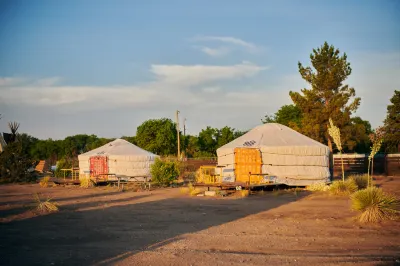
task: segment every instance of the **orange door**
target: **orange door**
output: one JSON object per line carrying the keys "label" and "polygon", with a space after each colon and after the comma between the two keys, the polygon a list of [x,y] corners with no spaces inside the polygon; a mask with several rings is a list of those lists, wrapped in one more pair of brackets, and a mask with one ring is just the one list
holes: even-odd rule
{"label": "orange door", "polygon": [[249,182],[249,173],[254,174],[261,174],[261,168],[262,164],[261,153],[258,149],[252,148],[236,148],[234,152],[235,156],[235,172],[236,182]]}
{"label": "orange door", "polygon": [[[97,175],[108,174],[108,157],[102,156],[92,156],[94,157],[90,157],[90,173],[91,177],[97,177],[99,176]],[[108,176],[102,176],[106,178]]]}

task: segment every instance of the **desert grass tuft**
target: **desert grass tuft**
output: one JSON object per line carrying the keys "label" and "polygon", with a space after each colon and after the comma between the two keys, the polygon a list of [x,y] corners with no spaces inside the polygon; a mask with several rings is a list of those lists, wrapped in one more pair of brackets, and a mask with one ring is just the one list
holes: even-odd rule
{"label": "desert grass tuft", "polygon": [[372,187],[367,188],[356,192],[350,196],[352,203],[352,209],[356,211],[360,211],[362,213],[356,218],[361,222],[367,223],[370,222],[379,222],[385,220],[394,219],[399,212],[398,208],[400,203],[398,199],[393,195],[383,192],[382,188]]}
{"label": "desert grass tuft", "polygon": [[49,185],[50,176],[46,176],[42,178],[39,183],[40,187],[48,187]]}
{"label": "desert grass tuft", "polygon": [[45,200],[43,200],[41,199],[39,194],[37,193],[36,192],[33,196],[34,202],[34,209],[39,213],[43,213],[56,212],[59,210],[58,207],[58,203],[51,201],[50,197]]}
{"label": "desert grass tuft", "polygon": [[349,195],[353,193],[358,190],[358,187],[354,180],[350,179],[348,179],[344,181],[340,180],[335,181],[330,185],[329,190],[332,195],[338,195],[340,196]]}
{"label": "desert grass tuft", "polygon": [[361,175],[351,175],[347,178],[353,180],[356,184],[359,190],[367,188],[368,186],[369,179],[368,174],[365,174]]}

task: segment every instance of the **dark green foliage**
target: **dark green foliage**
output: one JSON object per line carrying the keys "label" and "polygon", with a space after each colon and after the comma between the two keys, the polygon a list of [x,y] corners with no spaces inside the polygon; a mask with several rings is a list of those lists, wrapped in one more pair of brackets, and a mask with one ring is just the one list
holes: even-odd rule
{"label": "dark green foliage", "polygon": [[137,128],[136,141],[138,146],[144,149],[154,153],[158,155],[168,155],[177,154],[177,133],[176,124],[172,122],[172,120],[165,118],[160,119],[154,119],[148,120],[143,123]]}
{"label": "dark green foliage", "polygon": [[162,185],[168,185],[178,178],[179,174],[180,174],[179,169],[179,163],[175,161],[164,161],[158,158],[157,157],[153,165],[152,163],[151,169],[152,181]]}
{"label": "dark green foliage", "polygon": [[360,98],[354,98],[356,90],[342,83],[350,76],[352,70],[346,54],[340,55],[340,51],[333,46],[325,42],[321,47],[314,49],[310,57],[312,67],[304,67],[299,61],[298,65],[300,74],[305,81],[310,84],[311,88],[301,90],[302,93],[290,91],[290,95],[295,105],[302,111],[301,128],[302,133],[322,143],[328,144],[332,151],[332,142],[327,133],[328,118],[332,118],[336,126],[340,127],[343,146],[351,150],[356,146],[351,141],[352,128],[351,119],[352,113],[356,111],[360,103]]}
{"label": "dark green foliage", "polygon": [[35,176],[30,170],[34,166],[34,162],[24,150],[23,143],[18,141],[13,142],[15,143],[10,143],[6,146],[4,150],[0,155],[0,178],[2,182],[29,182],[35,180]]}
{"label": "dark green foliage", "polygon": [[400,91],[395,90],[393,97],[390,99],[391,103],[387,107],[387,116],[384,122],[384,128],[385,132],[384,143],[386,152],[400,152]]}
{"label": "dark green foliage", "polygon": [[266,115],[264,120],[261,121],[264,123],[277,123],[290,127],[294,129],[301,127],[302,112],[301,111],[296,105],[290,104],[292,105],[285,105],[280,108],[274,115],[275,116],[270,116]]}

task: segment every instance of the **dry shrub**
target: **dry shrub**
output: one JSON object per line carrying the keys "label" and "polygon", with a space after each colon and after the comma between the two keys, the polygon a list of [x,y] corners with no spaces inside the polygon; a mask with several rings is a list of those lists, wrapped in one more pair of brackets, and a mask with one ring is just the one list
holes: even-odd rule
{"label": "dry shrub", "polygon": [[249,195],[249,190],[240,190],[240,193],[241,197],[248,197]]}
{"label": "dry shrub", "polygon": [[346,181],[339,180],[332,182],[332,183],[329,188],[330,193],[334,195],[349,195],[353,193],[358,190],[358,187],[354,180],[350,179],[344,180]]}
{"label": "dry shrub", "polygon": [[314,183],[306,187],[307,192],[308,191],[317,192],[328,191],[330,187],[325,183],[321,182],[317,183]]}
{"label": "dry shrub", "polygon": [[89,177],[81,177],[79,178],[80,182],[80,187],[85,188],[89,188],[94,186],[93,182],[92,181]]}
{"label": "dry shrub", "polygon": [[364,189],[368,187],[368,178],[369,178],[367,174],[363,174],[365,175],[352,175],[348,177],[348,178],[353,180],[356,184],[359,190],[362,189]]}
{"label": "dry shrub", "polygon": [[351,195],[352,209],[362,213],[357,217],[360,222],[377,222],[390,219],[394,219],[399,212],[399,200],[393,195],[383,192],[382,188],[373,187],[369,187],[358,191]]}
{"label": "dry shrub", "polygon": [[50,176],[46,176],[42,178],[39,183],[40,187],[48,187],[49,185]]}
{"label": "dry shrub", "polygon": [[200,193],[201,191],[198,189],[194,187],[192,183],[189,183],[188,186],[188,190],[190,195],[193,196],[194,196]]}
{"label": "dry shrub", "polygon": [[47,198],[47,199],[43,201],[38,193],[35,193],[33,196],[35,202],[34,203],[34,209],[39,213],[43,213],[56,212],[59,210],[58,207],[58,203],[54,202],[52,202],[50,198]]}

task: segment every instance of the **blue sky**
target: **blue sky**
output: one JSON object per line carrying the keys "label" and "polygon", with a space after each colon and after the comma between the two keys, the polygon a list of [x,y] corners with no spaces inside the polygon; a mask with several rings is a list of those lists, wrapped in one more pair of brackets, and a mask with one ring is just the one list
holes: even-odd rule
{"label": "blue sky", "polygon": [[194,134],[207,126],[222,127],[226,125],[243,130],[256,126],[264,115],[273,113],[284,104],[290,104],[289,90],[298,91],[307,85],[301,79],[297,69],[298,60],[308,66],[311,51],[326,41],[346,53],[354,71],[347,82],[362,99],[357,115],[371,122],[374,127],[379,126],[385,117],[387,105],[395,89],[400,89],[400,1],[180,1],[4,1],[0,1],[0,113],[4,116],[0,123],[0,131],[8,131],[6,121],[17,121],[21,123],[20,131],[42,138],[63,138],[68,135],[84,133],[108,137],[119,137],[123,135],[134,135],[138,125],[150,118],[174,117],[175,110],[179,109],[187,121],[188,132]]}

